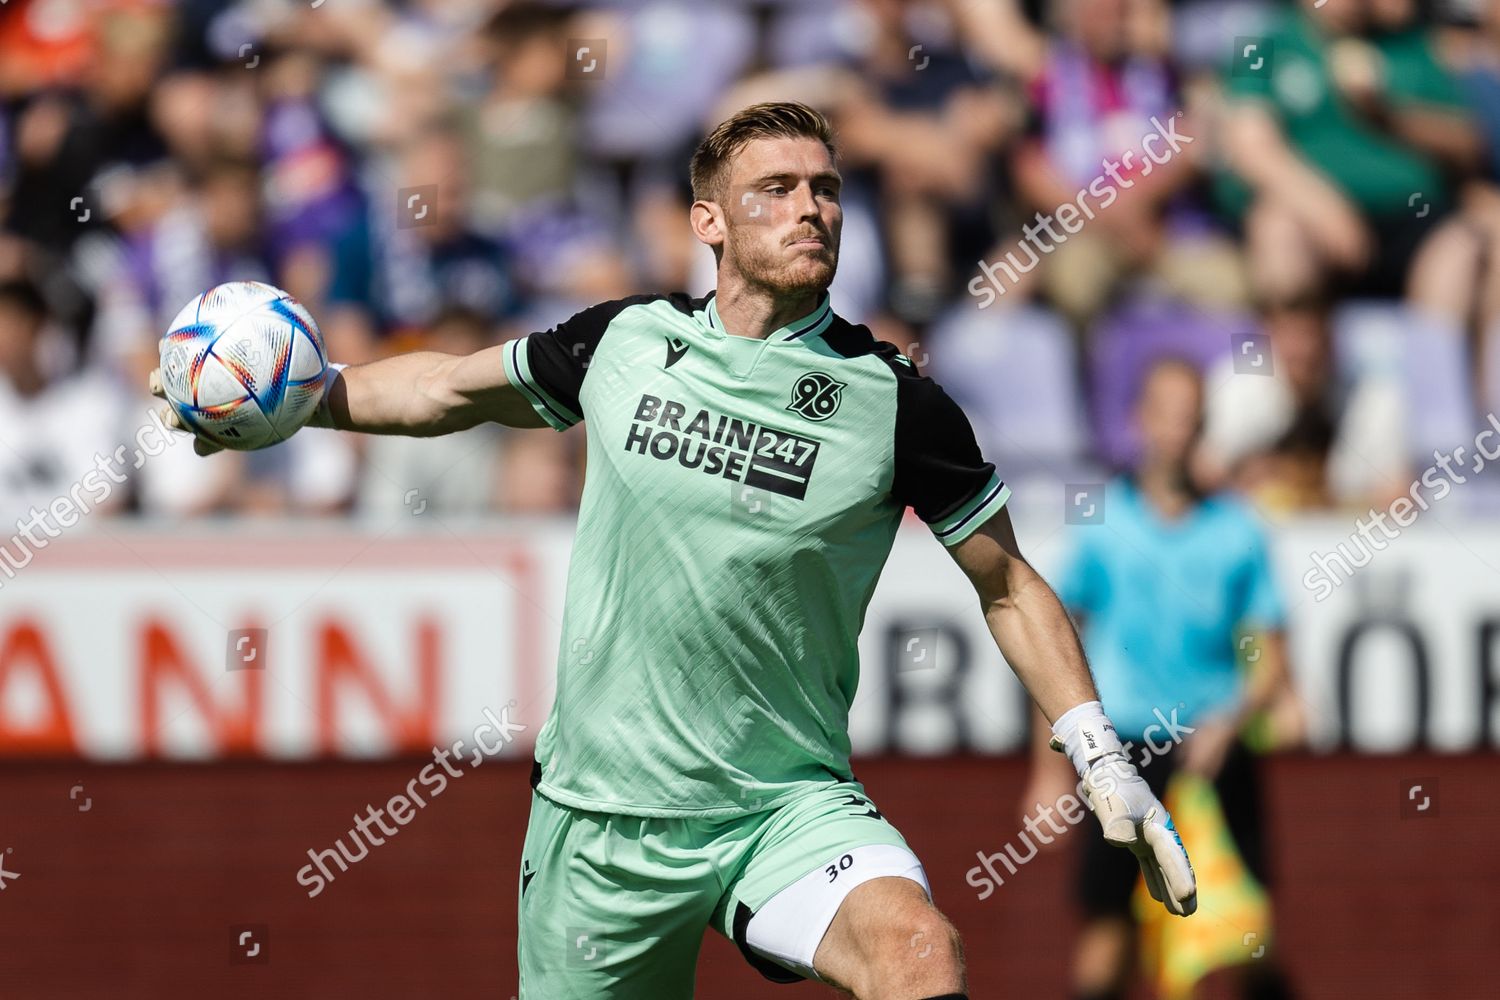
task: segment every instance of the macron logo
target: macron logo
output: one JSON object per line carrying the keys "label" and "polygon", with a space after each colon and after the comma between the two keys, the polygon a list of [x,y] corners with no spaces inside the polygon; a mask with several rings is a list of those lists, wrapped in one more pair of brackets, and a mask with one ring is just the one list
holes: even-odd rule
{"label": "macron logo", "polygon": [[684,356],[689,347],[687,343],[677,338],[669,338],[667,342],[667,357],[664,366],[664,370],[669,369]]}

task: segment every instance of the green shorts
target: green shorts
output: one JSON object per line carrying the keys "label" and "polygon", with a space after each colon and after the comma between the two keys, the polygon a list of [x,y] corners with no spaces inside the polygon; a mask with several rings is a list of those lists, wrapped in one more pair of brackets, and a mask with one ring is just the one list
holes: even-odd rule
{"label": "green shorts", "polygon": [[692,997],[698,953],[705,928],[711,926],[736,943],[749,962],[769,978],[783,983],[813,977],[812,956],[845,895],[864,880],[893,875],[911,878],[928,888],[921,867],[897,830],[885,820],[857,782],[829,782],[771,810],[731,819],[661,818],[604,814],[565,807],[534,792],[520,872],[519,927],[520,1000],[675,1000]]}

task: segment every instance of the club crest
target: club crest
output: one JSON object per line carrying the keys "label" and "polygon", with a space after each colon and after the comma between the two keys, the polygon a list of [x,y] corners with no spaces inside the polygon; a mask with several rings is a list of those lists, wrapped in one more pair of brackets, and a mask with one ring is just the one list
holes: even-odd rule
{"label": "club crest", "polygon": [[799,377],[793,386],[791,403],[786,408],[810,420],[817,422],[825,421],[836,413],[841,401],[841,392],[847,385],[822,372],[808,372]]}

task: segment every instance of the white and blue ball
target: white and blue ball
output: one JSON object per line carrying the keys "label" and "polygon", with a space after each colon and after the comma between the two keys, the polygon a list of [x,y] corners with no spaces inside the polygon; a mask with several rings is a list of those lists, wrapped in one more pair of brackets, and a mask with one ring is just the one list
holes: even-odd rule
{"label": "white and blue ball", "polygon": [[181,310],[160,342],[160,369],[165,396],[187,429],[223,447],[238,450],[257,450],[290,438],[310,417],[320,402],[329,370],[322,335],[308,311],[285,291],[261,282],[244,281],[222,284],[197,297]]}

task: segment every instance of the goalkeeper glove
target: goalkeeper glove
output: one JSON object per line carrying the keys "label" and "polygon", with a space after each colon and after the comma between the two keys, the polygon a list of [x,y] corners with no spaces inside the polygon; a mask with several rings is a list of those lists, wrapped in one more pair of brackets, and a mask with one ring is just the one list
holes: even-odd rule
{"label": "goalkeeper glove", "polygon": [[1173,914],[1187,917],[1197,909],[1196,880],[1188,855],[1166,809],[1131,764],[1100,702],[1092,701],[1073,707],[1054,723],[1050,748],[1067,753],[1081,779],[1080,787],[1090,807],[1100,821],[1106,842],[1131,850],[1137,858],[1150,894]]}

